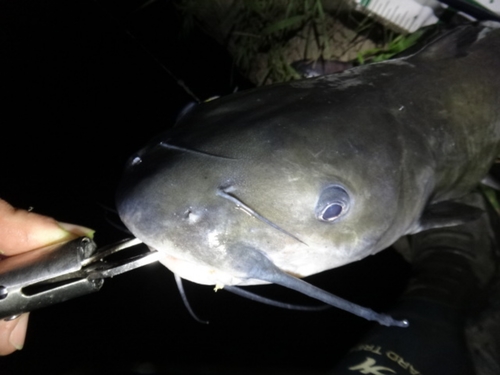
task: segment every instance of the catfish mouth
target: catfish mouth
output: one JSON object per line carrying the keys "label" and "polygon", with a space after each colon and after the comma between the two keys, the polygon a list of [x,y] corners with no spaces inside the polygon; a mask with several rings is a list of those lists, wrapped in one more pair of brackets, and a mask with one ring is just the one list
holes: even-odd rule
{"label": "catfish mouth", "polygon": [[182,278],[198,284],[207,285],[214,285],[218,288],[221,288],[226,285],[249,285],[266,284],[266,281],[251,279],[242,274],[237,276],[237,273],[230,270],[226,270],[206,264],[200,263],[196,263],[178,258],[174,256],[166,254],[160,261],[162,264],[175,274]]}

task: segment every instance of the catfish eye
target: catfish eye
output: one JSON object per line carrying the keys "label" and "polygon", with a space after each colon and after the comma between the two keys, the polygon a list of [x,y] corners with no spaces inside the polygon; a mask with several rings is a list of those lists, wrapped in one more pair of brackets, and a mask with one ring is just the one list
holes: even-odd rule
{"label": "catfish eye", "polygon": [[326,207],[324,210],[321,214],[321,220],[326,221],[331,221],[337,218],[342,213],[343,209],[342,205],[335,203],[333,203]]}
{"label": "catfish eye", "polygon": [[315,211],[317,219],[326,222],[332,222],[347,212],[349,208],[350,198],[348,194],[344,189],[337,185],[327,187],[323,190],[318,200]]}

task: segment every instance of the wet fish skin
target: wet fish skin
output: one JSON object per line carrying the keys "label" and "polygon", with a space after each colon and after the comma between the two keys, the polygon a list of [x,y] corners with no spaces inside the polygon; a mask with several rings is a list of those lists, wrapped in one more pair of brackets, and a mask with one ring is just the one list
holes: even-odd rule
{"label": "wet fish skin", "polygon": [[[160,135],[130,159],[117,195],[118,210],[123,221],[133,234],[150,246],[166,253],[164,264],[182,277],[203,284],[242,285],[274,281],[272,274],[277,272],[302,277],[340,266],[379,252],[404,235],[435,227],[460,224],[477,217],[479,211],[452,201],[471,191],[487,173],[499,151],[500,139],[500,28],[488,32],[484,27],[471,25],[456,29],[413,56],[354,68],[337,74],[261,88],[236,94],[200,105],[183,118],[175,127]],[[320,218],[325,209],[338,201],[342,211],[337,218],[328,222]],[[262,256],[270,260],[273,266],[260,267]]]}

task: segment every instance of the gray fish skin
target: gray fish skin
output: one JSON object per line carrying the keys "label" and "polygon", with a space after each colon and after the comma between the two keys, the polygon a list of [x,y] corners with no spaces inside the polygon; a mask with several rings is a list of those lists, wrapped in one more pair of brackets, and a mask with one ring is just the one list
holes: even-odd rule
{"label": "gray fish skin", "polygon": [[[177,125],[154,140],[130,159],[117,195],[118,211],[123,221],[133,234],[150,246],[166,253],[164,264],[182,277],[203,284],[244,285],[276,281],[276,273],[303,277],[359,260],[383,250],[404,235],[435,227],[459,224],[477,217],[478,213],[472,208],[451,202],[472,190],[487,173],[500,149],[500,28],[488,32],[483,26],[465,26],[451,32],[413,56],[354,68],[338,74],[266,87],[236,94],[200,105],[183,118]],[[329,204],[337,204],[333,210],[343,207],[341,215],[333,221],[323,221],[318,218]]]}

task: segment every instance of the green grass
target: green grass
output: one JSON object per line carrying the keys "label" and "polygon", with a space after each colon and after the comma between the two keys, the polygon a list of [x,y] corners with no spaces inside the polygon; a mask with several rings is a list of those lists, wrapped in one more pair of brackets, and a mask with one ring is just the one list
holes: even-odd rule
{"label": "green grass", "polygon": [[393,34],[388,39],[389,41],[385,47],[366,50],[358,53],[357,59],[359,64],[384,61],[389,59],[395,55],[402,52],[415,44],[424,33],[424,30],[419,30],[411,34]]}
{"label": "green grass", "polygon": [[[239,69],[244,75],[257,75],[251,78],[256,84],[261,85],[273,82],[282,82],[302,78],[291,66],[290,50],[304,49],[300,55],[315,59],[335,60],[340,48],[335,43],[335,39],[353,38],[347,42],[354,48],[375,29],[382,32],[375,33],[379,39],[375,45],[380,46],[359,52],[356,57],[359,64],[386,60],[415,43],[421,35],[421,32],[408,35],[399,35],[385,28],[369,17],[356,12],[349,7],[347,1],[335,3],[338,8],[332,8],[332,1],[322,0],[237,0],[230,2],[219,0],[204,1],[194,0],[178,0],[177,5],[183,14],[184,30],[192,29],[197,16],[206,17],[218,10],[224,9],[224,17],[220,21],[231,34],[224,39]],[[336,31],[335,22],[348,23],[353,36],[331,35]],[[298,40],[302,40],[302,45],[298,46]],[[295,53],[293,59],[300,60]],[[329,11],[324,10],[327,5]],[[258,75],[254,72],[259,69]]]}
{"label": "green grass", "polygon": [[500,214],[500,203],[498,199],[498,193],[499,192],[494,189],[484,185],[481,185],[481,190],[497,212]]}

